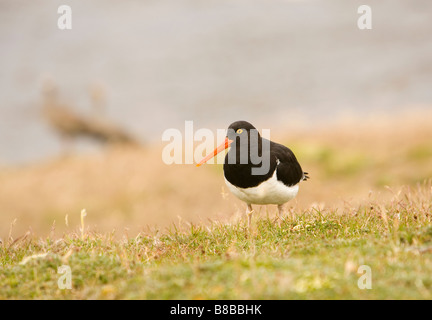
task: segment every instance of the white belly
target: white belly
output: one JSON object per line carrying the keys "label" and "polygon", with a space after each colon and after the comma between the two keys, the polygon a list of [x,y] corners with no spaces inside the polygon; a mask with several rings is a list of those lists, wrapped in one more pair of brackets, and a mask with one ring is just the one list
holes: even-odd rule
{"label": "white belly", "polygon": [[249,188],[240,188],[233,185],[225,178],[225,181],[228,188],[236,197],[245,202],[249,204],[283,204],[294,198],[298,194],[299,184],[289,187],[277,180],[276,173],[276,169],[274,173],[269,180],[265,181],[257,186]]}

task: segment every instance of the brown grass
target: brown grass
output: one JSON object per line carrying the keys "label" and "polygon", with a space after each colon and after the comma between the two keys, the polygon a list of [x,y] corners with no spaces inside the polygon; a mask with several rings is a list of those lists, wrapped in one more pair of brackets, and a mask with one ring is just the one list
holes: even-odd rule
{"label": "brown grass", "polygon": [[[225,189],[221,166],[209,165],[197,168],[193,165],[165,165],[161,160],[161,145],[145,148],[110,148],[98,155],[79,155],[49,160],[45,162],[23,167],[5,167],[0,169],[0,238],[18,237],[30,230],[38,236],[47,235],[52,230],[59,234],[79,228],[80,222],[80,213],[83,208],[87,209],[86,225],[101,232],[109,232],[115,229],[117,234],[127,233],[133,235],[146,228],[165,228],[181,220],[204,224],[210,220],[226,220],[239,217],[244,213],[245,206]],[[300,129],[289,132],[272,133],[272,139],[290,146],[296,154],[304,170],[309,172],[311,179],[301,185],[299,195],[291,204],[292,212],[312,206],[356,206],[366,201],[370,197],[390,197],[402,185],[414,185],[432,177],[432,138],[431,113],[405,115],[390,119],[382,117],[378,119],[357,123],[355,119],[347,120],[330,128]],[[270,207],[257,208],[259,212],[273,214],[276,208]],[[64,220],[68,215],[68,227]],[[16,218],[12,231],[11,225]]]}

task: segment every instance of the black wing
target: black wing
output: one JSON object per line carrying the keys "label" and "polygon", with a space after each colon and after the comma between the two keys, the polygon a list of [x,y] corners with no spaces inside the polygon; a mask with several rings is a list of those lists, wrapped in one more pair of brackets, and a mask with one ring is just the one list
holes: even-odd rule
{"label": "black wing", "polygon": [[283,182],[286,186],[292,186],[298,184],[300,181],[308,179],[307,173],[303,172],[303,171],[293,152],[288,148],[282,145],[277,143],[271,142],[272,153],[276,158],[277,167],[276,172],[278,180]]}

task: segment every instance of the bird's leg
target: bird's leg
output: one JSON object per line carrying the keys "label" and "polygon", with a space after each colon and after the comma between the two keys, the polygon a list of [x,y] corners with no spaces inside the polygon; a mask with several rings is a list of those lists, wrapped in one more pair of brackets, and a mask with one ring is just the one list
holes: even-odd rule
{"label": "bird's leg", "polygon": [[247,204],[246,215],[247,213],[248,221],[248,227],[250,231],[251,226],[251,222],[253,210],[251,204]]}
{"label": "bird's leg", "polygon": [[279,218],[282,218],[286,212],[284,204],[280,204],[279,206],[278,204],[278,208]]}

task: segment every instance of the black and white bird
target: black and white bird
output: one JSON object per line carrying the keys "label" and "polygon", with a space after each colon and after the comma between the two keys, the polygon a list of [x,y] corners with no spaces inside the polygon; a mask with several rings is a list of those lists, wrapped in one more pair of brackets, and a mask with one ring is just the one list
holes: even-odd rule
{"label": "black and white bird", "polygon": [[261,137],[257,129],[247,121],[236,121],[229,126],[224,142],[197,164],[197,167],[208,161],[222,151],[231,147],[225,157],[223,169],[226,184],[229,190],[238,198],[247,204],[248,225],[250,227],[253,210],[252,204],[266,205],[271,204],[278,205],[279,216],[283,214],[284,204],[295,197],[298,192],[300,182],[309,178],[308,173],[303,171],[293,152],[285,146]]}

